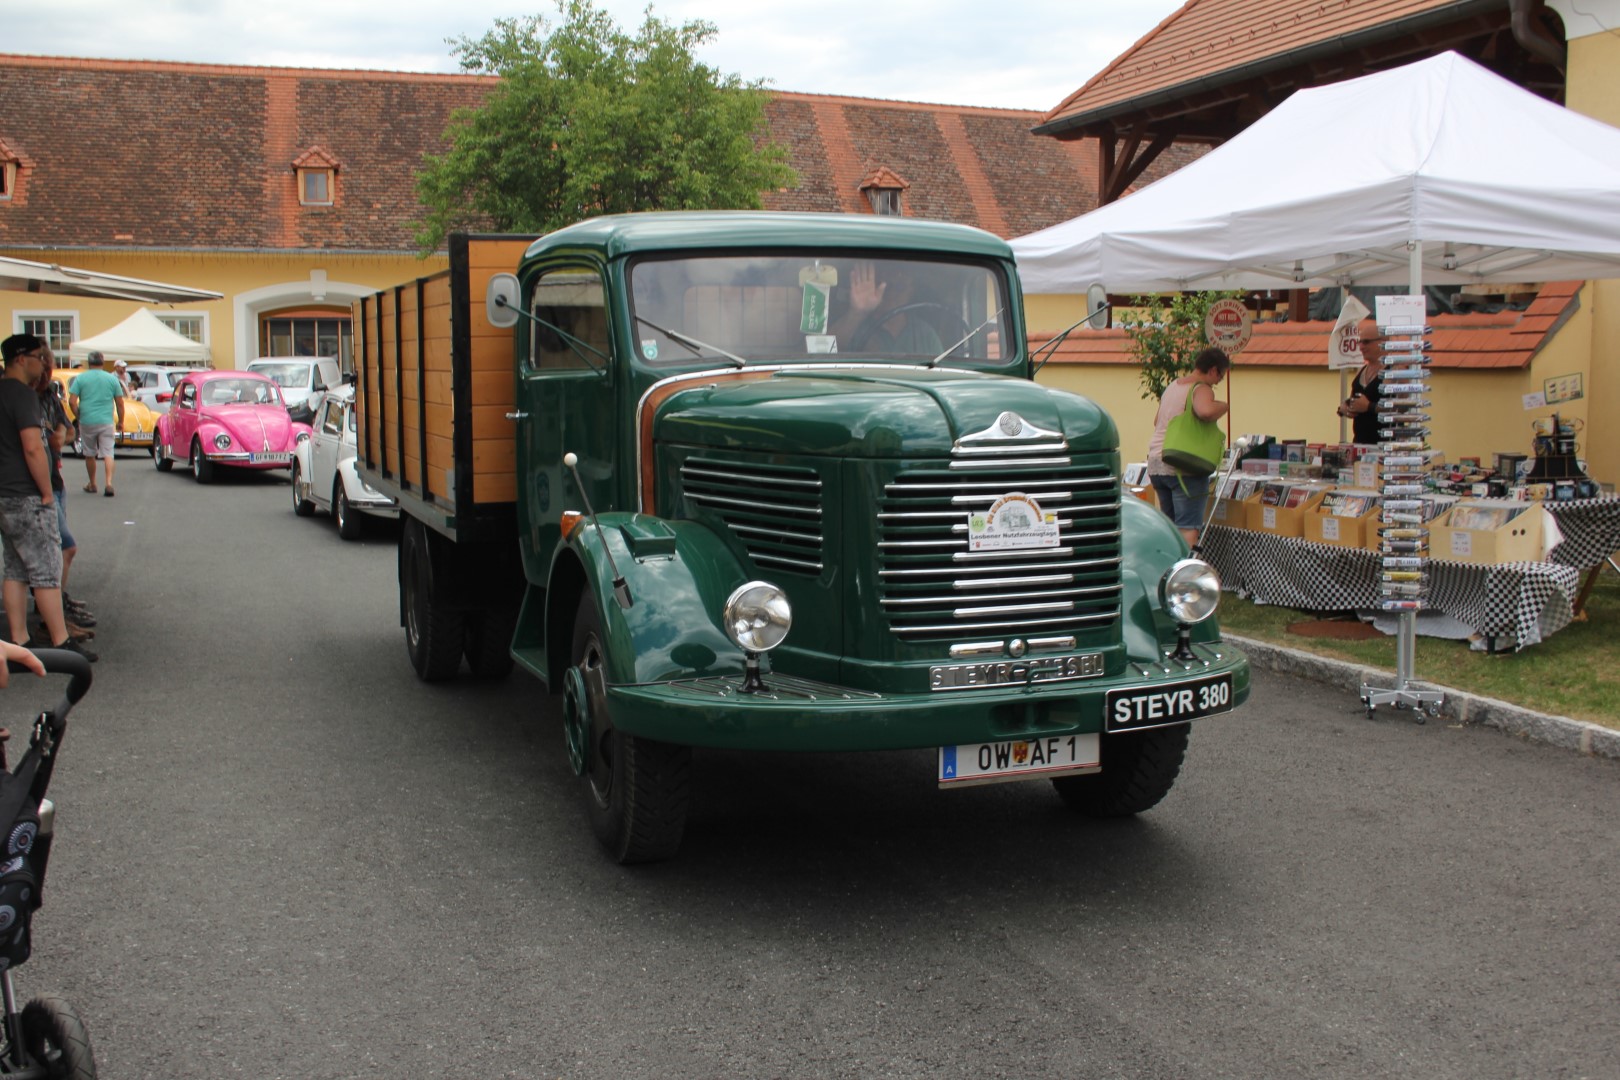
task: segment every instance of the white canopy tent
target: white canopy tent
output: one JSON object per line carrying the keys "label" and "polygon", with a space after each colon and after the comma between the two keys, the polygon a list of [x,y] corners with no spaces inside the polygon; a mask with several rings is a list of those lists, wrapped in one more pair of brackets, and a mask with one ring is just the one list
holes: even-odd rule
{"label": "white canopy tent", "polygon": [[144,303],[186,303],[221,299],[221,293],[205,290],[7,257],[0,257],[0,289],[15,291],[131,300]]}
{"label": "white canopy tent", "polygon": [[1112,293],[1363,284],[1463,284],[1491,281],[1541,281],[1620,276],[1620,130],[1544,100],[1451,52],[1400,68],[1297,93],[1236,137],[1168,177],[1092,213],[1012,241],[1026,293],[1080,293],[1099,283]]}
{"label": "white canopy tent", "polygon": [[141,308],[117,325],[102,333],[70,344],[69,359],[73,366],[84,365],[91,350],[105,353],[109,362],[120,359],[135,363],[207,364],[210,359],[210,349],[205,345],[194,342],[166,326],[149,309]]}

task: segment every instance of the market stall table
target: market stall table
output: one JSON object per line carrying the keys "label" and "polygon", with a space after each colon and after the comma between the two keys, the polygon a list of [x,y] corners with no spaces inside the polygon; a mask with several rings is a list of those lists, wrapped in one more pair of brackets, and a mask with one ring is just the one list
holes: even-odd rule
{"label": "market stall table", "polygon": [[[1376,610],[1380,599],[1380,555],[1370,550],[1332,546],[1247,530],[1212,525],[1206,532],[1200,551],[1221,574],[1223,588],[1260,602],[1308,610]],[[1572,622],[1580,572],[1576,567],[1549,562],[1476,565],[1435,559],[1430,561],[1428,607],[1449,615],[1487,640],[1491,647],[1510,643],[1519,649],[1536,643]]]}

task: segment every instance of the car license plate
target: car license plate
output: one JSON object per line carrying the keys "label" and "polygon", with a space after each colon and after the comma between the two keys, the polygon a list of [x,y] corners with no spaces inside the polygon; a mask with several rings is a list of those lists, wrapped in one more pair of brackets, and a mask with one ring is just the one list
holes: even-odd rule
{"label": "car license plate", "polygon": [[1118,732],[1168,726],[1233,708],[1232,679],[1230,673],[1213,677],[1141,688],[1110,690],[1105,699],[1105,731]]}
{"label": "car license plate", "polygon": [[148,442],[152,441],[153,436],[151,432],[125,432],[122,437],[129,442]]}
{"label": "car license plate", "polygon": [[292,455],[286,452],[272,453],[254,453],[250,455],[250,463],[290,463]]}
{"label": "car license plate", "polygon": [[988,743],[945,746],[939,749],[939,786],[944,787],[970,786],[981,784],[1095,771],[1100,768],[1100,736],[1094,733]]}

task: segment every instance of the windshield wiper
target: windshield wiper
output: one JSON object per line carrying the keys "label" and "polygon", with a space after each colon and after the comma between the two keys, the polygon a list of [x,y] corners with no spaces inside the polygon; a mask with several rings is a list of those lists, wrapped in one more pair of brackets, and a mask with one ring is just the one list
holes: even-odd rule
{"label": "windshield wiper", "polygon": [[736,364],[739,368],[746,367],[750,362],[726,350],[676,331],[661,326],[641,316],[635,316],[636,321],[655,330],[687,348],[696,355],[703,359],[705,350],[718,354]]}
{"label": "windshield wiper", "polygon": [[970,340],[986,327],[997,320],[1004,309],[998,308],[995,312],[965,335],[927,363],[925,367],[931,368],[935,367],[955,350]]}

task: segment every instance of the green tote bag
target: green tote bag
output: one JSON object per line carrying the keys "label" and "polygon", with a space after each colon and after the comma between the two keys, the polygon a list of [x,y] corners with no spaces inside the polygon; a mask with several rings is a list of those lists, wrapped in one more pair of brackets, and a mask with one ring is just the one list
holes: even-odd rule
{"label": "green tote bag", "polygon": [[1225,446],[1224,434],[1216,422],[1201,419],[1195,415],[1193,390],[1189,390],[1186,405],[1182,413],[1172,418],[1167,426],[1161,457],[1166,464],[1184,473],[1208,475],[1216,470]]}

